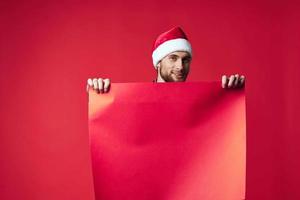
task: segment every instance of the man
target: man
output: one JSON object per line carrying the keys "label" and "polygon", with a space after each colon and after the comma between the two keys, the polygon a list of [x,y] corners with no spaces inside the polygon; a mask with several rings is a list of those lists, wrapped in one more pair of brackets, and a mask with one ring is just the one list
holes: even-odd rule
{"label": "man", "polygon": [[[159,35],[154,44],[153,48],[152,59],[154,67],[157,72],[157,76],[154,82],[184,82],[187,78],[189,73],[192,56],[192,50],[190,42],[188,40],[186,35],[180,27],[175,27],[170,30]],[[245,79],[243,75],[236,74],[229,77],[225,75],[222,76],[222,88],[240,88],[244,87]],[[93,79],[88,79],[87,84],[87,89],[92,88],[98,92],[104,93],[109,91],[110,83],[110,79],[95,78]]]}

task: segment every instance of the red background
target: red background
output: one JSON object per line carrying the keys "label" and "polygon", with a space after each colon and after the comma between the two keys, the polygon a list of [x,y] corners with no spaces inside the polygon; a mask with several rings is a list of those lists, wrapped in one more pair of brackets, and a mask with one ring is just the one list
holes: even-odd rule
{"label": "red background", "polygon": [[299,78],[300,29],[299,24],[300,16],[299,12],[300,4],[290,1],[185,1],[181,0],[124,1],[59,1],[55,2],[37,1],[1,1],[0,6],[0,46],[1,121],[0,170],[0,199],[93,199],[93,193],[89,159],[87,127],[87,97],[85,91],[86,78],[95,76],[110,77],[113,82],[149,82],[156,76],[151,63],[151,52],[152,42],[158,34],[176,25],[182,26],[192,43],[194,55],[189,81],[208,80],[219,80],[222,74],[239,73],[245,74],[247,79],[246,89],[248,146],[247,153],[247,199],[299,199],[300,158],[298,115],[300,109]]}

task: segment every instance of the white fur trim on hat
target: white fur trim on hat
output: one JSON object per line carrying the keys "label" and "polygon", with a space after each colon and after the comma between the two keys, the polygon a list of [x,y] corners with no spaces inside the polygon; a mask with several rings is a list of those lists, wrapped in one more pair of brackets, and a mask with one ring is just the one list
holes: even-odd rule
{"label": "white fur trim on hat", "polygon": [[157,67],[157,65],[160,61],[162,59],[169,54],[176,51],[185,51],[189,53],[192,57],[192,50],[191,45],[188,40],[181,38],[177,38],[179,39],[175,39],[169,40],[163,43],[154,50],[152,54],[153,64],[156,69]]}

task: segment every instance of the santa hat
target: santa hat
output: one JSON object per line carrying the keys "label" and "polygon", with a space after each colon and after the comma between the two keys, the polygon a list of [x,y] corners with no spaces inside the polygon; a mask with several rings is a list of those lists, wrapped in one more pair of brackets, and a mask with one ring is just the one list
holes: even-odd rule
{"label": "santa hat", "polygon": [[154,67],[156,68],[158,63],[166,56],[171,53],[177,51],[185,51],[189,53],[192,57],[192,50],[190,42],[188,40],[186,35],[180,27],[175,27],[170,30],[159,35],[154,44],[153,49],[152,58]]}

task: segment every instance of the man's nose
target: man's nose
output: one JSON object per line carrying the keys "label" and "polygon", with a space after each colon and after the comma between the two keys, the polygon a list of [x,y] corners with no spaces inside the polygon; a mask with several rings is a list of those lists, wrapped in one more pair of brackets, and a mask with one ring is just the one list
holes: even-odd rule
{"label": "man's nose", "polygon": [[177,59],[176,65],[175,66],[177,70],[182,70],[183,68],[183,63],[182,59]]}

